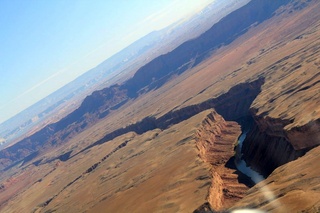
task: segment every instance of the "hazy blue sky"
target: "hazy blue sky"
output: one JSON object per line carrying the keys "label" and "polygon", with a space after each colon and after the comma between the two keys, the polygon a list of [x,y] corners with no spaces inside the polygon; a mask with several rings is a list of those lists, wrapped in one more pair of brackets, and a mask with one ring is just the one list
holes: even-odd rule
{"label": "hazy blue sky", "polygon": [[154,1],[142,0],[0,0],[0,123],[46,96],[98,64],[136,40],[154,30],[160,29],[186,16],[198,11],[213,0],[158,0]]}

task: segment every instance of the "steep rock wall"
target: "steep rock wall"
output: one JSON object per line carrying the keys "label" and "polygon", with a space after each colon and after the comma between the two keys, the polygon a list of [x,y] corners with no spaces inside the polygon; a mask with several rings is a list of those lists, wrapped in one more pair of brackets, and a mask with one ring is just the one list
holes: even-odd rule
{"label": "steep rock wall", "polygon": [[291,143],[283,137],[274,136],[270,135],[265,132],[261,131],[259,127],[255,124],[252,130],[248,133],[246,138],[243,144],[242,149],[243,156],[247,163],[249,163],[250,167],[264,176],[268,176],[275,169],[280,166],[296,159],[304,155],[307,150],[295,150]]}
{"label": "steep rock wall", "polygon": [[234,165],[233,157],[235,153],[234,149],[241,131],[240,125],[232,121],[225,121],[221,115],[220,115],[214,111],[205,118],[201,125],[196,132],[196,145],[199,151],[199,157],[206,162],[211,164],[212,168],[212,182],[208,196],[208,201],[212,209],[216,210],[216,211],[225,209],[230,207],[244,196],[248,188],[245,184],[238,182],[244,176],[236,171]]}
{"label": "steep rock wall", "polygon": [[[284,138],[287,142],[288,140],[292,146],[296,150],[301,150],[311,148],[320,145],[320,118],[317,117],[316,113],[313,115],[307,115],[310,113],[306,112],[305,115],[306,117],[310,117],[310,119],[307,123],[300,125],[294,124],[295,116],[289,119],[278,117],[272,117],[260,113],[254,108],[252,108],[251,111],[254,117],[256,122],[259,127],[261,132],[265,132],[266,134],[271,136]],[[318,106],[312,109],[316,112],[318,110]],[[294,92],[291,93],[294,95]]]}

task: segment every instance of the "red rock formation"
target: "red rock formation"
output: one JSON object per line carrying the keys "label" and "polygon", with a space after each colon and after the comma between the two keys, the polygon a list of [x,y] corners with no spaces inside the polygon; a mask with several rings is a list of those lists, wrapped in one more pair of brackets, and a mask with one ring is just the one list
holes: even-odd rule
{"label": "red rock formation", "polygon": [[235,153],[234,149],[238,138],[241,133],[240,126],[235,122],[225,121],[220,115],[213,111],[202,123],[201,127],[196,131],[196,145],[199,151],[199,154],[202,159],[212,165],[212,185],[211,185],[208,197],[208,201],[214,210],[220,210],[228,208],[243,197],[248,188],[247,186],[239,182],[239,176],[234,168],[229,168],[231,167],[226,165],[232,160]]}

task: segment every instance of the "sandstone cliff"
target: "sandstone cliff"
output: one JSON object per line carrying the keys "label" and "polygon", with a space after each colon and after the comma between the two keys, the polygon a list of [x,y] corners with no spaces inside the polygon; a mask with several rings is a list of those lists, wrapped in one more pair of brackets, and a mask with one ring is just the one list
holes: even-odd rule
{"label": "sandstone cliff", "polygon": [[235,169],[234,162],[235,148],[238,138],[241,133],[240,127],[236,122],[226,121],[220,115],[213,111],[202,123],[201,127],[197,129],[196,136],[196,145],[199,151],[200,157],[206,162],[211,164],[212,182],[209,192],[208,201],[214,210],[222,210],[230,207],[244,196],[249,187],[239,181],[244,178],[244,175],[240,173]]}

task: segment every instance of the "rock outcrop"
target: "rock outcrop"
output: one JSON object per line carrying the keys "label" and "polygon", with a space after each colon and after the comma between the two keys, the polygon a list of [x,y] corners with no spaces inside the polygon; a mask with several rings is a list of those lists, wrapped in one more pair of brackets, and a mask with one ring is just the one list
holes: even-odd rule
{"label": "rock outcrop", "polygon": [[215,210],[222,210],[231,207],[236,202],[243,198],[249,187],[244,184],[239,182],[243,178],[243,174],[239,173],[235,168],[234,163],[235,148],[238,138],[241,133],[240,125],[235,122],[229,121],[225,121],[220,115],[213,111],[202,123],[201,127],[197,129],[196,136],[196,145],[199,151],[200,158],[212,165],[212,183],[209,191],[208,200],[211,207]]}

